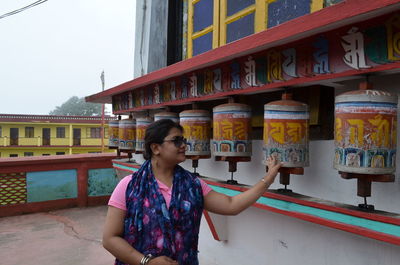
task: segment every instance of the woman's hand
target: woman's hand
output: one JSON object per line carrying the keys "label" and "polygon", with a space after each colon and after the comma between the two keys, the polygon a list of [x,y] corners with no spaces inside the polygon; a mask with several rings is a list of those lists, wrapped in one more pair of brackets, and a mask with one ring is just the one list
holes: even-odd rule
{"label": "woman's hand", "polygon": [[148,265],[178,265],[178,262],[166,256],[160,256],[150,260],[150,262],[148,262]]}
{"label": "woman's hand", "polygon": [[267,174],[264,178],[265,182],[269,185],[271,185],[274,181],[279,169],[282,165],[283,163],[279,161],[278,160],[276,156],[271,155],[271,156],[268,157],[266,161],[267,162],[268,170]]}

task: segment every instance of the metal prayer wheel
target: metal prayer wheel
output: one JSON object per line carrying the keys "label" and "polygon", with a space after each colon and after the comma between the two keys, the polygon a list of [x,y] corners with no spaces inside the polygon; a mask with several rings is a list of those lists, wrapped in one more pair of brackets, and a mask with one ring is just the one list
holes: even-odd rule
{"label": "metal prayer wheel", "polygon": [[119,123],[119,150],[121,151],[125,151],[125,152],[129,151],[133,152],[135,149],[136,123],[135,121],[130,119],[125,119],[127,120],[121,120]]}
{"label": "metal prayer wheel", "polygon": [[211,132],[211,120],[209,112],[205,110],[187,110],[183,111],[179,114],[180,120],[180,124],[183,128],[184,132],[183,136],[187,139],[186,155],[191,156],[211,156],[210,144]]}
{"label": "metal prayer wheel", "polygon": [[155,114],[154,115],[154,121],[157,121],[163,119],[169,119],[177,123],[179,123],[179,117],[177,113],[171,112],[160,112]]}
{"label": "metal prayer wheel", "polygon": [[109,129],[108,127],[109,135],[109,143],[108,145],[110,149],[117,149],[119,146],[119,120],[111,120],[113,121],[109,121]]}
{"label": "metal prayer wheel", "polygon": [[391,174],[395,172],[396,149],[396,143],[397,135],[396,131],[397,119],[397,96],[391,94],[387,92],[375,90],[368,90],[364,89],[341,94],[335,98],[335,147],[334,168],[342,172],[365,174]]}
{"label": "metal prayer wheel", "polygon": [[263,163],[266,164],[266,158],[271,155],[276,156],[279,161],[283,162],[283,167],[288,167],[292,168],[297,167],[305,167],[309,166],[309,110],[308,105],[291,99],[291,94],[284,93],[282,97],[282,100],[274,101],[264,105],[264,113],[263,152],[264,158]]}
{"label": "metal prayer wheel", "polygon": [[252,145],[250,137],[251,127],[251,109],[249,105],[234,103],[229,103],[217,106],[213,108],[213,141],[212,139],[213,152],[215,156],[234,157],[251,157],[252,153]]}
{"label": "metal prayer wheel", "polygon": [[143,153],[145,149],[144,145],[145,141],[145,132],[148,126],[153,122],[151,118],[149,117],[145,117],[143,118],[137,118],[136,121],[136,147],[135,149],[136,153]]}

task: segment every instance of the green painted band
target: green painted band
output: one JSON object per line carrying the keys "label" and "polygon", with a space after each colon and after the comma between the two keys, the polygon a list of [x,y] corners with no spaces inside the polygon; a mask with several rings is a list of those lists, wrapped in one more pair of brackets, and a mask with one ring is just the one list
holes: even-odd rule
{"label": "green painted band", "polygon": [[113,163],[113,167],[116,168],[128,170],[134,172],[138,171],[138,168],[126,166],[119,164]]}
{"label": "green painted band", "polygon": [[[263,197],[256,201],[257,203],[271,207],[281,210],[305,214],[328,220],[345,224],[359,227],[378,232],[399,237],[400,237],[400,226],[385,223],[361,218],[335,212],[320,209],[302,205],[291,202]],[[209,185],[213,190],[224,194],[230,196],[234,196],[241,193],[241,192],[213,185]]]}

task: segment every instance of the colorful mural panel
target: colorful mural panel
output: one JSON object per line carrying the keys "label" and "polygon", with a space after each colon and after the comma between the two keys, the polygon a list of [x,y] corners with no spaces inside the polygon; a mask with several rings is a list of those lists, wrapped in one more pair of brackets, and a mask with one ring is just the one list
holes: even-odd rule
{"label": "colorful mural panel", "polygon": [[115,188],[119,181],[113,168],[106,168],[102,169],[89,169],[88,172],[88,196],[102,196],[111,195],[111,194]]}
{"label": "colorful mural panel", "polygon": [[45,201],[62,199],[77,198],[77,171],[73,169],[73,170],[42,171],[40,172],[29,172],[26,174],[27,186],[27,202],[40,202]]}

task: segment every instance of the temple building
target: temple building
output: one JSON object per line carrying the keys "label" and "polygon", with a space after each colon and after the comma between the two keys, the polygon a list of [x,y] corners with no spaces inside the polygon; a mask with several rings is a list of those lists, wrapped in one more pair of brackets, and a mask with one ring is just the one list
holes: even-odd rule
{"label": "temple building", "polygon": [[[276,155],[284,164],[276,181],[255,205],[237,216],[224,217],[205,212],[200,231],[200,264],[397,264],[400,259],[400,184],[396,165],[399,161],[396,151],[399,144],[397,129],[398,101],[400,77],[400,0],[300,0],[250,0],[236,1],[226,0],[152,1],[138,0],[136,11],[135,70],[133,79],[99,93],[86,96],[87,102],[112,103],[114,115],[129,115],[132,125],[143,119],[154,119],[161,114],[177,120],[185,127],[188,140],[187,159],[182,166],[199,174],[215,190],[231,196],[241,192],[258,181],[266,173],[265,160],[266,155]],[[114,160],[114,168],[134,172],[144,160],[134,143],[131,149],[122,151],[133,155],[134,164]]]}

